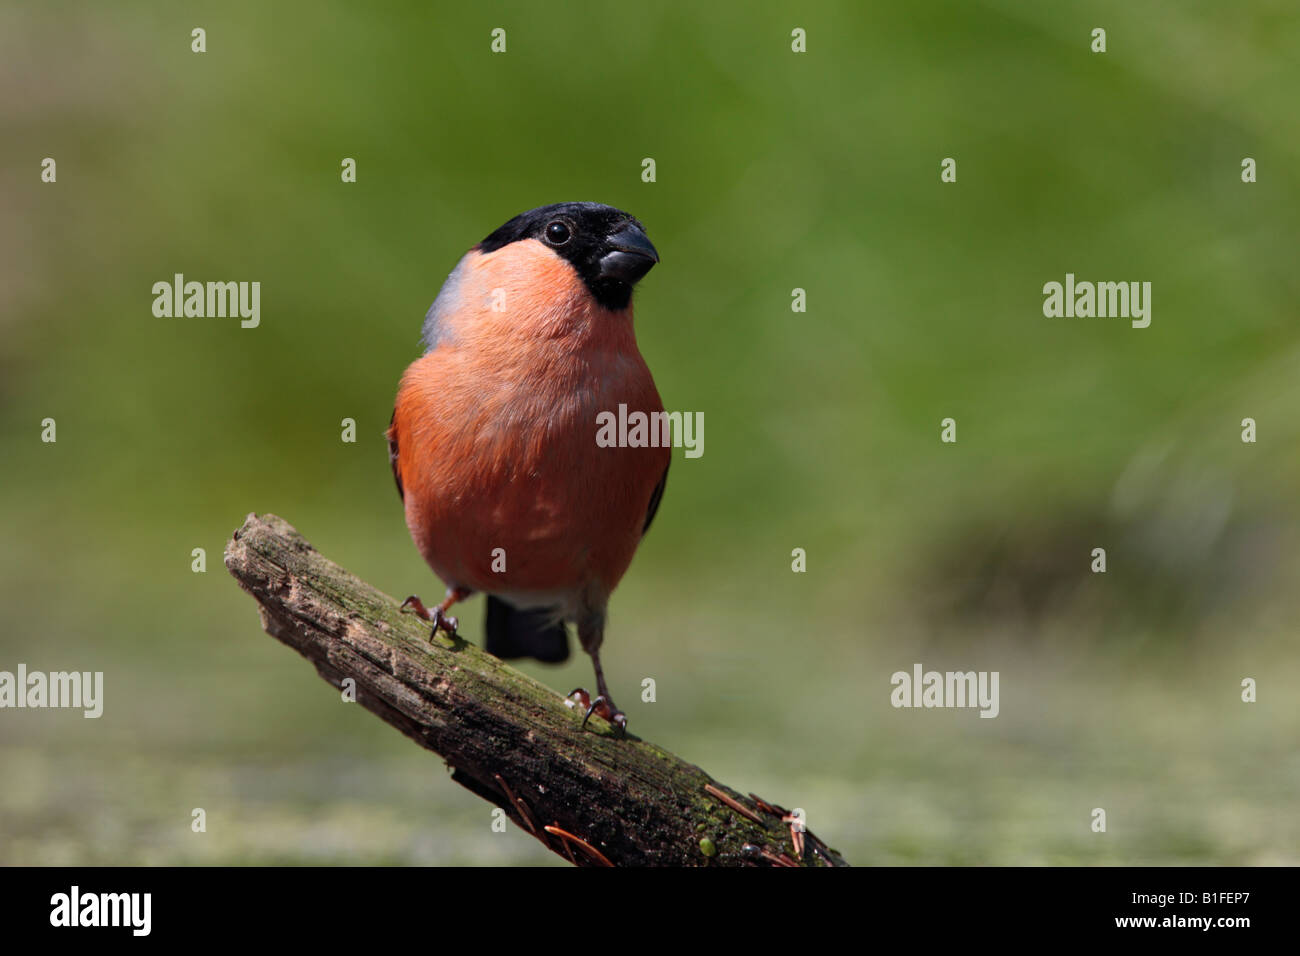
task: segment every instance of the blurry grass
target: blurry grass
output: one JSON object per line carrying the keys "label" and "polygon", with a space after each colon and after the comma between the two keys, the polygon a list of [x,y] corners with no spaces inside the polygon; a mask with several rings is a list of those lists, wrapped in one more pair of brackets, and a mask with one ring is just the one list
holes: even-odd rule
{"label": "blurry grass", "polygon": [[[431,10],[424,5],[68,3],[0,9],[0,603],[0,666],[106,671],[105,717],[4,712],[0,725],[0,862],[556,863],[521,834],[491,834],[489,807],[447,780],[439,762],[336,696],[299,659],[258,631],[254,607],[219,567],[222,543],[250,509],[284,514],[322,551],[396,596],[437,589],[406,535],[381,440],[399,373],[416,353],[420,318],[462,250],[516,211],[563,198],[601,199],[636,212],[665,256],[638,293],[638,336],[668,407],[706,412],[706,456],[675,463],[664,506],[613,606],[607,669],[624,689],[655,676],[659,703],[620,694],[636,729],[734,785],[807,810],[814,830],[858,863],[1294,863],[1300,860],[1294,631],[1300,433],[1296,322],[1300,131],[1291,120],[1300,74],[1300,17],[1292,4],[952,2],[861,9],[853,4],[625,7],[598,17],[522,3]],[[889,709],[888,676],[913,664],[1002,671],[1003,715]],[[151,317],[149,286],[172,273],[263,282],[263,327]],[[1064,275],[1154,281],[1153,326],[1042,319],[1040,288]],[[560,669],[530,668],[559,691],[590,680],[585,657]],[[1108,576],[1085,574],[1093,546],[1108,547]],[[509,54],[487,54],[492,27],[508,28]],[[59,159],[57,187],[36,180],[43,156]],[[808,29],[809,54],[788,53],[792,25]],[[1238,702],[1241,677],[1260,679],[1259,703]],[[939,419],[958,419],[958,445],[938,443]],[[1086,52],[1095,25],[1108,28],[1109,54]],[[57,446],[35,440],[47,414],[60,423]],[[942,157],[958,158],[958,184],[937,183]],[[341,157],[358,158],[359,182],[338,183]],[[1109,833],[1087,831],[1092,807],[1108,808]],[[1244,155],[1259,159],[1260,182],[1238,182]],[[1238,441],[1245,415],[1260,421],[1257,446]],[[208,29],[208,54],[189,53],[192,26]],[[792,547],[808,549],[808,574],[790,574]],[[639,182],[641,157],[657,158],[659,182]],[[808,289],[809,313],[788,311],[793,287]],[[208,574],[190,573],[191,548],[207,548]],[[208,809],[208,833],[189,832],[192,807]],[[337,440],[342,417],[357,419],[357,444]]]}

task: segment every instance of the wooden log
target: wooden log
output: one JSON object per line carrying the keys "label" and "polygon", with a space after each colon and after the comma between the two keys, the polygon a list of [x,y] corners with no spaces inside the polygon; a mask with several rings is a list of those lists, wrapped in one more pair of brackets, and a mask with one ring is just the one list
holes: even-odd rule
{"label": "wooden log", "polygon": [[790,821],[785,809],[720,785],[698,767],[634,735],[623,736],[595,715],[583,730],[583,712],[566,706],[565,698],[462,639],[439,634],[431,640],[427,623],[399,611],[400,603],[323,557],[288,523],[274,515],[250,515],[226,547],[225,564],[234,577],[258,602],[264,630],[311,660],[323,678],[338,689],[351,678],[357,702],[424,747],[440,755],[453,769],[452,779],[503,809],[516,825],[577,865],[704,865],[723,866],[846,865],[837,853]]}

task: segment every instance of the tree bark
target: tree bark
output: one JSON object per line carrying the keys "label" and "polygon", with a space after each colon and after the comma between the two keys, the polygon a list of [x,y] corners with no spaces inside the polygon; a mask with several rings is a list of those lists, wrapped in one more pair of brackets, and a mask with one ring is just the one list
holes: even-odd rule
{"label": "tree bark", "polygon": [[226,547],[225,564],[233,576],[259,603],[263,629],[310,660],[324,679],[339,689],[351,678],[357,702],[424,747],[442,756],[453,769],[453,780],[503,809],[515,824],[578,865],[846,865],[843,860],[776,806],[721,786],[699,768],[632,734],[622,737],[598,716],[581,728],[584,711],[568,707],[558,694],[462,639],[439,634],[431,641],[427,622],[399,612],[399,603],[325,558],[282,518],[250,514]]}

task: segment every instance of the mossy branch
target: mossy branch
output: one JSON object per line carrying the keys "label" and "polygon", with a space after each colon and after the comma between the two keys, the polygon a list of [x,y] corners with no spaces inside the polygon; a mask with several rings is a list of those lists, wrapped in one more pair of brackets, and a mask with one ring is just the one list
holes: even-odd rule
{"label": "mossy branch", "polygon": [[796,832],[782,808],[738,793],[715,782],[699,768],[635,736],[620,737],[597,716],[582,730],[582,713],[568,707],[555,692],[463,640],[439,636],[431,642],[428,625],[399,611],[399,603],[322,556],[288,523],[273,515],[250,515],[226,547],[225,562],[233,577],[258,601],[263,629],[310,660],[324,679],[339,689],[347,678],[354,680],[356,701],[424,747],[440,755],[453,769],[453,779],[506,812],[515,824],[578,865],[845,865],[842,859],[808,832]]}

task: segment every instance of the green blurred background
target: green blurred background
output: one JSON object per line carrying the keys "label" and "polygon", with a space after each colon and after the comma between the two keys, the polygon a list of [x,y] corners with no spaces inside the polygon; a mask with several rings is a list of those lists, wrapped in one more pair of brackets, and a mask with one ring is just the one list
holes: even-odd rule
{"label": "green blurred background", "polygon": [[[605,664],[633,729],[739,788],[806,811],[813,830],[857,864],[1300,863],[1300,708],[1296,707],[1300,445],[1300,175],[1300,11],[1293,2],[951,2],[885,4],[645,4],[7,3],[0,14],[0,669],[105,671],[105,713],[0,711],[0,863],[347,863],[564,865],[523,833],[491,833],[490,807],[449,781],[442,763],[327,687],[307,663],[260,631],[255,606],[221,567],[222,545],[250,510],[282,514],[327,555],[395,596],[439,591],[405,531],[382,436],[425,311],[463,250],[520,210],[564,199],[602,200],[638,215],[663,256],[637,293],[638,337],[668,408],[705,413],[705,456],[676,460],[658,520],[613,601]],[[891,709],[889,675],[913,665],[1001,672],[1001,714]],[[244,331],[234,319],[155,319],[150,285],[179,271],[193,279],[261,281],[261,327]],[[1152,281],[1153,323],[1043,317],[1041,287],[1070,271],[1082,279]],[[562,668],[525,667],[560,693],[591,678],[582,654]],[[461,613],[463,633],[480,639],[482,601]],[[939,421],[957,419],[958,444],[940,444]],[[1093,547],[1108,549],[1108,573],[1088,572]],[[658,680],[658,703],[638,701],[643,676]],[[340,183],[341,158],[357,158],[358,183]],[[1259,680],[1258,703],[1240,702],[1241,678]],[[1108,833],[1089,832],[1091,808],[1108,810]],[[507,29],[507,54],[489,52],[492,28]],[[1108,53],[1089,52],[1095,26],[1108,29]],[[957,159],[958,182],[940,183],[942,158]],[[1245,416],[1258,420],[1258,444],[1239,440]],[[1240,182],[1245,156],[1258,160],[1258,184]],[[808,313],[791,313],[792,288],[807,289]],[[190,832],[191,808],[206,808],[207,833]],[[790,52],[792,28],[807,30],[808,53]],[[356,444],[339,441],[343,417],[359,423]],[[45,156],[57,159],[57,184],[39,181]],[[207,53],[189,52],[195,26],[207,29]],[[57,444],[39,440],[44,417],[57,419]],[[657,160],[657,183],[640,181],[642,158]],[[207,549],[207,573],[190,571],[194,547]],[[807,573],[791,573],[794,547],[807,549]]]}

